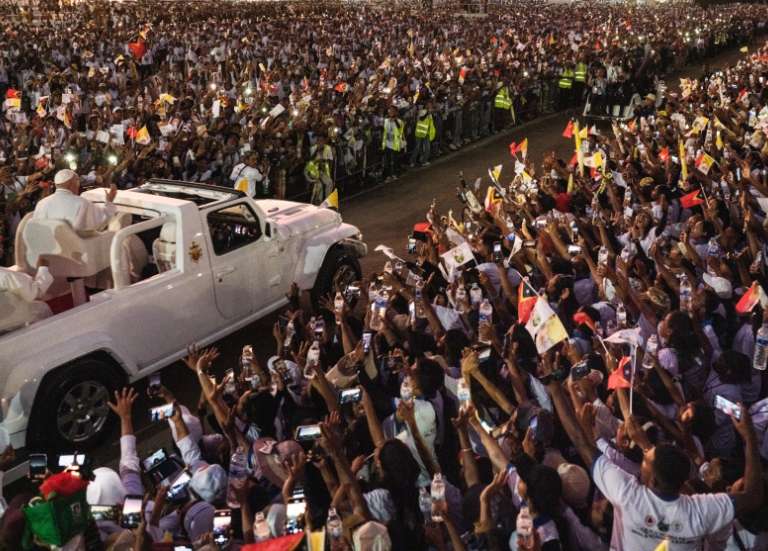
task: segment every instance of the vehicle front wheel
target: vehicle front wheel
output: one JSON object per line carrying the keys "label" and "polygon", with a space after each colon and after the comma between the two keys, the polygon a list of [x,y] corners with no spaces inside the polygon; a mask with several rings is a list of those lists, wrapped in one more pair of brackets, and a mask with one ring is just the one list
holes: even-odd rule
{"label": "vehicle front wheel", "polygon": [[350,284],[361,279],[362,273],[358,259],[353,255],[341,247],[334,247],[327,253],[313,289],[312,295],[315,300],[331,292],[338,288],[343,289]]}
{"label": "vehicle front wheel", "polygon": [[99,445],[111,431],[116,420],[111,414],[108,404],[120,382],[109,365],[97,359],[86,358],[55,372],[46,380],[45,385],[35,404],[30,435],[36,445],[45,449],[60,451],[76,450],[86,451]]}

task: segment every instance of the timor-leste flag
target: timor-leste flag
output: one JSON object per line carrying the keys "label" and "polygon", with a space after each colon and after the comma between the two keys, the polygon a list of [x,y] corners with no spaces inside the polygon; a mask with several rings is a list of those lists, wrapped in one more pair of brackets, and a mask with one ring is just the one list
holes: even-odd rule
{"label": "timor-leste flag", "polygon": [[764,308],[768,303],[768,297],[763,290],[759,283],[755,281],[736,304],[735,309],[738,314],[746,314],[751,312],[759,302]]}
{"label": "timor-leste flag", "polygon": [[573,137],[574,128],[574,124],[573,120],[569,120],[563,132],[562,131],[562,136],[567,139],[572,139]]}
{"label": "timor-leste flag", "polygon": [[631,381],[631,370],[632,368],[630,358],[631,357],[625,356],[620,359],[618,367],[611,373],[608,379],[607,386],[608,390],[627,389],[631,388],[630,379]]}
{"label": "timor-leste flag", "polygon": [[703,195],[703,191],[700,189],[696,189],[698,190],[692,192],[685,195],[680,198],[680,203],[683,209],[687,209],[692,208],[698,205],[705,203]]}
{"label": "timor-leste flag", "polygon": [[517,306],[518,312],[518,323],[525,324],[528,322],[532,311],[536,303],[537,296],[534,292],[526,283],[521,281],[518,287],[518,302]]}

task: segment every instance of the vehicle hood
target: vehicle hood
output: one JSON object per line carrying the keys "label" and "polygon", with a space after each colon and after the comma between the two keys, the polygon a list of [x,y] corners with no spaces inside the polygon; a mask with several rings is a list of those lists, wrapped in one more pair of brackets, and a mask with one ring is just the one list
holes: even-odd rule
{"label": "vehicle hood", "polygon": [[336,211],[304,203],[267,199],[256,201],[266,214],[268,220],[277,227],[281,234],[287,237],[306,233],[326,226],[337,225],[341,223],[341,216]]}

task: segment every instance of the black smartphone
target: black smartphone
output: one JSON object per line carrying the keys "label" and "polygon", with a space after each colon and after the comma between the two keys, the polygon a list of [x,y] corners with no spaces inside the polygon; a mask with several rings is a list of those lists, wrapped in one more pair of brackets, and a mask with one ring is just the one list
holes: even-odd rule
{"label": "black smartphone", "polygon": [[60,454],[57,459],[57,468],[64,469],[83,466],[86,462],[86,458],[85,454]]}
{"label": "black smartphone", "polygon": [[304,531],[304,518],[307,506],[306,502],[306,498],[303,487],[297,487],[293,492],[291,497],[286,506],[286,534],[293,534]]}
{"label": "black smartphone", "polygon": [[167,459],[167,454],[162,447],[154,452],[148,457],[142,461],[142,467],[145,472],[149,471],[153,468],[161,463]]}
{"label": "black smartphone", "polygon": [[177,503],[185,500],[188,496],[187,487],[191,479],[190,474],[185,470],[179,474],[171,484],[167,492],[166,496],[168,500]]}
{"label": "black smartphone", "polygon": [[412,235],[408,237],[408,241],[407,250],[408,254],[416,254],[417,246],[416,240]]}
{"label": "black smartphone", "polygon": [[370,349],[372,334],[370,331],[364,331],[362,337],[363,347],[363,351],[366,355],[370,350]]}
{"label": "black smartphone", "polygon": [[48,462],[47,454],[41,453],[29,454],[29,478],[33,480],[39,480],[44,478],[47,470]]}
{"label": "black smartphone", "polygon": [[148,389],[147,391],[149,396],[153,397],[158,396],[160,391],[161,385],[161,380],[160,375],[161,374],[157,373],[150,376],[148,385]]}
{"label": "black smartphone", "polygon": [[295,437],[298,442],[307,442],[316,440],[321,437],[321,433],[319,424],[312,425],[303,425],[296,428]]}
{"label": "black smartphone", "polygon": [[142,504],[143,496],[139,495],[128,495],[124,500],[120,524],[124,528],[133,529],[139,526],[141,519]]}
{"label": "black smartphone", "polygon": [[94,505],[90,506],[91,515],[95,521],[109,521],[118,522],[120,515],[120,508],[116,506]]}
{"label": "black smartphone", "polygon": [[356,403],[360,401],[362,397],[362,390],[359,388],[353,388],[349,389],[345,389],[341,391],[339,403],[342,405],[350,403]]}
{"label": "black smartphone", "polygon": [[503,254],[502,243],[499,241],[493,243],[493,250],[492,257],[494,263],[500,263],[503,259]]}
{"label": "black smartphone", "polygon": [[158,422],[169,418],[173,415],[174,411],[174,404],[163,404],[165,405],[157,406],[150,408],[150,420],[153,422]]}
{"label": "black smartphone", "polygon": [[231,509],[224,509],[222,510],[216,510],[213,522],[213,534],[214,542],[222,548],[230,543],[231,535]]}

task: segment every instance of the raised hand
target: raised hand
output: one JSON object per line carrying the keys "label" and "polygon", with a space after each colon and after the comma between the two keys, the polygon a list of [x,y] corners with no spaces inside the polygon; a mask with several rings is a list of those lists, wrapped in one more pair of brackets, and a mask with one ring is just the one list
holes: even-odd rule
{"label": "raised hand", "polygon": [[115,403],[109,402],[108,405],[111,410],[122,419],[125,418],[130,419],[132,412],[132,408],[133,404],[138,397],[138,393],[131,387],[125,387],[120,391],[114,391]]}

